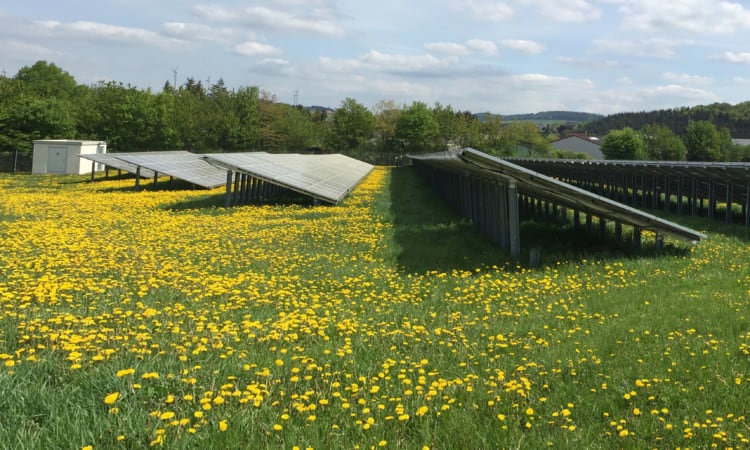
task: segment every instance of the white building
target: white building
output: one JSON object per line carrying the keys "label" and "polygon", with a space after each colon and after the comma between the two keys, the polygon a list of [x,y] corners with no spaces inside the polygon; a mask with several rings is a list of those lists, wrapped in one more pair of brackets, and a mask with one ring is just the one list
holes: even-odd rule
{"label": "white building", "polygon": [[600,149],[601,143],[600,139],[595,137],[577,134],[575,134],[563,138],[551,143],[552,147],[558,149],[587,154],[591,159],[600,160],[605,159]]}
{"label": "white building", "polygon": [[37,140],[33,141],[33,149],[32,174],[85,174],[91,172],[91,161],[77,157],[80,154],[86,154],[107,153],[106,141],[65,140],[61,139],[59,140]]}

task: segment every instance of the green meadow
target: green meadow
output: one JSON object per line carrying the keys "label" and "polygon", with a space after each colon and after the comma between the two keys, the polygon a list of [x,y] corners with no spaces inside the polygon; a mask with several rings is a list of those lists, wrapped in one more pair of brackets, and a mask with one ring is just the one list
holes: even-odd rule
{"label": "green meadow", "polygon": [[556,225],[522,223],[522,246],[541,245],[542,255],[539,267],[513,261],[479,234],[472,224],[448,211],[410,168],[378,168],[338,207],[293,201],[223,208],[223,190],[201,191],[167,185],[134,193],[132,181],[0,174],[0,449],[167,448],[171,449],[346,448],[438,449],[471,448],[749,448],[750,439],[750,229],[691,218],[667,217],[709,235],[694,246],[668,241],[663,254],[656,255],[647,241],[640,252]]}

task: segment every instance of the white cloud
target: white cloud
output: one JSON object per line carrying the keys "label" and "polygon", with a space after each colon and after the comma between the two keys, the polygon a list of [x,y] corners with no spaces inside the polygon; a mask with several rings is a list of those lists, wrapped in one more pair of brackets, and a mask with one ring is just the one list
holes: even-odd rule
{"label": "white cloud", "polygon": [[289,76],[294,75],[295,69],[291,63],[287,60],[278,58],[264,58],[257,63],[251,71],[276,77]]}
{"label": "white cloud", "polygon": [[477,39],[471,39],[466,42],[466,46],[467,48],[479,53],[483,53],[491,55],[497,53],[498,49],[497,45],[492,41]]}
{"label": "white cloud", "polygon": [[736,83],[746,85],[750,85],[750,78],[742,77],[737,76],[732,78],[732,81]]}
{"label": "white cloud", "polygon": [[500,42],[503,47],[524,53],[531,54],[538,54],[543,52],[546,48],[541,44],[533,41],[527,40],[503,40]]}
{"label": "white cloud", "polygon": [[750,64],[750,52],[736,52],[728,51],[720,55],[713,56],[712,59],[733,63],[746,64]]}
{"label": "white cloud", "polygon": [[704,76],[686,74],[670,72],[662,73],[662,78],[670,82],[680,84],[710,84],[714,81],[712,78]]}
{"label": "white cloud", "polygon": [[634,83],[633,79],[629,77],[620,77],[615,80],[617,84],[624,85],[633,85]]}
{"label": "white cloud", "polygon": [[228,42],[238,34],[230,28],[215,28],[202,24],[179,22],[167,22],[162,25],[165,34],[178,38],[186,40],[198,40],[222,42]]}
{"label": "white cloud", "polygon": [[39,31],[52,37],[61,38],[75,38],[103,40],[122,43],[138,43],[152,47],[163,48],[177,47],[185,42],[175,38],[169,38],[149,30],[138,28],[125,27],[89,21],[79,21],[66,23],[57,21],[36,21],[35,24],[39,27]]}
{"label": "white cloud", "polygon": [[492,41],[476,39],[472,39],[463,44],[451,42],[437,42],[425,44],[425,48],[430,51],[447,55],[458,56],[462,56],[474,53],[495,54],[497,53],[498,49],[497,45]]}
{"label": "white cloud", "polygon": [[466,11],[476,19],[480,21],[499,22],[507,20],[514,15],[514,8],[506,2],[490,0],[462,0],[457,3],[456,8],[461,11]]}
{"label": "white cloud", "polygon": [[563,4],[546,0],[507,0],[503,1],[491,0],[461,0],[456,3],[454,8],[467,13],[477,20],[487,22],[503,22],[516,15],[517,9],[525,6],[547,18],[559,22],[587,22],[599,19],[602,11],[587,0],[569,0]]}
{"label": "white cloud", "polygon": [[344,30],[323,13],[318,14],[297,15],[284,11],[276,10],[261,6],[234,9],[224,8],[219,6],[197,5],[193,10],[196,15],[206,20],[219,22],[234,23],[267,28],[330,36],[340,36],[344,34]]}
{"label": "white cloud", "polygon": [[686,102],[713,102],[719,100],[716,95],[706,90],[674,84],[664,85],[665,86],[648,87],[641,89],[640,94],[645,97],[659,98],[659,97],[668,99],[675,104],[683,104]]}
{"label": "white cloud", "polygon": [[360,61],[374,68],[381,70],[395,72],[429,72],[449,68],[455,65],[457,61],[456,57],[438,58],[428,54],[422,55],[408,55],[383,53],[376,50],[372,50],[360,57]]}
{"label": "white cloud", "polygon": [[592,41],[596,51],[601,52],[652,58],[667,59],[675,56],[675,52],[672,48],[678,44],[671,41],[654,39],[638,41],[618,40],[604,40],[601,39]]}
{"label": "white cloud", "polygon": [[43,46],[31,43],[14,40],[4,40],[0,39],[0,48],[3,48],[3,53],[8,57],[21,59],[29,59],[27,58],[47,60],[61,56],[61,53]]}
{"label": "white cloud", "polygon": [[750,29],[750,11],[741,3],[722,0],[675,0],[665,1],[643,0],[622,0],[619,10],[623,17],[623,25],[627,28],[651,32],[669,32],[669,30],[677,30],[692,33],[732,33],[744,30]]}
{"label": "white cloud", "polygon": [[563,22],[573,22],[577,23],[593,21],[601,18],[601,10],[585,0],[570,0],[560,3],[547,0],[538,0],[534,2],[542,15],[553,20]]}
{"label": "white cloud", "polygon": [[459,56],[466,55],[470,53],[470,52],[466,45],[457,43],[449,42],[434,42],[425,44],[425,48],[430,51],[443,54]]}
{"label": "white cloud", "polygon": [[236,45],[233,50],[238,54],[245,56],[272,56],[281,54],[282,50],[273,46],[253,41],[248,41]]}
{"label": "white cloud", "polygon": [[624,64],[618,61],[605,59],[601,60],[597,59],[575,58],[565,56],[557,57],[559,62],[573,66],[582,69],[586,69],[607,70],[621,68]]}

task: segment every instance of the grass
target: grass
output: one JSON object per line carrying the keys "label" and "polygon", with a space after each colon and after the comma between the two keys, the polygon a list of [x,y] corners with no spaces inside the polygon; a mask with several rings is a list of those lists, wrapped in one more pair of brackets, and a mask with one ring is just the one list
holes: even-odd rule
{"label": "grass", "polygon": [[0,447],[15,448],[352,448],[507,448],[511,447],[616,448],[748,448],[747,411],[750,388],[750,247],[746,228],[681,217],[669,218],[705,231],[710,238],[690,248],[672,242],[661,258],[647,251],[638,255],[563,227],[524,223],[521,242],[543,246],[542,265],[535,270],[511,261],[476,232],[473,225],[447,212],[410,169],[378,169],[339,207],[284,203],[222,208],[222,192],[179,189],[132,191],[132,180],[108,180],[85,183],[75,177],[0,176],[0,230]]}

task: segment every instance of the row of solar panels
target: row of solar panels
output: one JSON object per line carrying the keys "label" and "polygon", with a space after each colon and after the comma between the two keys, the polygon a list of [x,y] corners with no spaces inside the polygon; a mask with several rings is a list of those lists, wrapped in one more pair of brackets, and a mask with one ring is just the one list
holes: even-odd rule
{"label": "row of solar panels", "polygon": [[587,191],[505,160],[497,158],[471,148],[464,148],[459,150],[423,155],[409,155],[410,158],[445,170],[466,174],[481,179],[496,179],[517,183],[518,192],[608,220],[630,225],[690,242],[694,242],[706,237],[704,234],[670,221],[665,220],[599,195]]}
{"label": "row of solar panels", "polygon": [[339,154],[313,155],[291,154],[271,154],[264,152],[197,154],[185,151],[95,154],[83,154],[79,156],[97,163],[149,178],[163,174],[177,178],[205,188],[213,188],[227,184],[227,172],[244,174],[329,203],[338,203],[373,170],[373,165]]}

